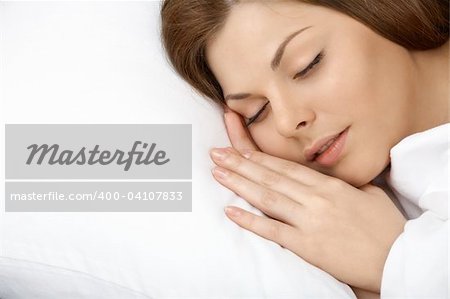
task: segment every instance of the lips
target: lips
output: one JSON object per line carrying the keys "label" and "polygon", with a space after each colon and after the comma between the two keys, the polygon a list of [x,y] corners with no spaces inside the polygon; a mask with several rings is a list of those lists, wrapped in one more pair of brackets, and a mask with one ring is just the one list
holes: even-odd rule
{"label": "lips", "polygon": [[314,142],[312,146],[306,149],[304,154],[307,161],[313,161],[320,154],[327,150],[340,135],[348,129],[346,127],[346,129],[339,133],[331,135],[328,136],[320,139]]}

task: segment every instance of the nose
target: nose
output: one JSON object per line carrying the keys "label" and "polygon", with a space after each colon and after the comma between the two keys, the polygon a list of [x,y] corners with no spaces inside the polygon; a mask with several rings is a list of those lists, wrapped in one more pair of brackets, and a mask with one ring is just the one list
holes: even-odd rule
{"label": "nose", "polygon": [[271,101],[271,106],[276,127],[279,134],[287,138],[289,138],[298,135],[302,135],[311,126],[315,119],[316,115],[313,109],[300,101],[299,99],[284,97],[277,100]]}

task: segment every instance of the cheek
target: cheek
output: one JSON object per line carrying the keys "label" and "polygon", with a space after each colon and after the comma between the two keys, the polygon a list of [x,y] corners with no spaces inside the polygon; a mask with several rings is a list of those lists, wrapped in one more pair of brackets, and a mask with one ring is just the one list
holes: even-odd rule
{"label": "cheek", "polygon": [[266,124],[258,124],[257,128],[253,127],[249,129],[251,135],[254,141],[260,150],[266,153],[273,155],[280,152],[279,147],[275,146],[276,142],[280,141],[278,137],[270,126]]}
{"label": "cheek", "polygon": [[[328,119],[338,117],[339,119],[364,114],[366,110],[371,110],[367,103],[373,102],[370,98],[373,94],[374,85],[371,84],[373,72],[371,71],[370,66],[361,54],[353,53],[355,49],[342,48],[333,49],[328,52],[321,68],[315,76],[311,78],[303,85],[299,85],[295,91],[307,106],[315,110],[318,115],[325,114],[321,119]],[[353,55],[348,55],[349,51]]]}
{"label": "cheek", "polygon": [[339,111],[345,115],[349,115],[366,117],[366,113],[373,111],[379,91],[376,82],[380,82],[384,75],[379,71],[380,59],[379,47],[373,40],[373,38],[367,37],[365,31],[361,32],[352,27],[351,32],[347,38],[336,37],[332,42],[333,46],[326,56],[327,60],[325,70],[321,76],[323,76],[320,87],[315,89],[320,93],[322,97],[328,99],[326,104],[329,111]]}
{"label": "cheek", "polygon": [[254,141],[260,150],[263,152],[276,157],[293,161],[298,161],[300,152],[296,154],[293,145],[288,142],[284,137],[278,134],[273,124],[270,124],[272,120],[268,120],[267,123],[259,125],[258,128],[254,128],[250,129],[250,133]]}
{"label": "cheek", "polygon": [[369,109],[370,111],[371,98],[373,95],[374,90],[373,79],[374,74],[370,68],[370,64],[362,58],[356,55],[352,59],[340,60],[331,71],[332,74],[327,82],[327,86],[324,88],[335,100],[330,103],[331,108],[336,111],[340,111],[344,109],[349,113],[358,115]]}

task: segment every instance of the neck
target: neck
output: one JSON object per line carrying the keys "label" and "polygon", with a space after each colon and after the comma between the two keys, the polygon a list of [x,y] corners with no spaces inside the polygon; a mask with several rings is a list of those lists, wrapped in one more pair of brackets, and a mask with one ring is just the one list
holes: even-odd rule
{"label": "neck", "polygon": [[413,118],[411,128],[413,133],[424,131],[449,122],[449,40],[445,44],[438,48],[425,51],[417,51],[411,53],[416,71],[415,94],[412,114]]}

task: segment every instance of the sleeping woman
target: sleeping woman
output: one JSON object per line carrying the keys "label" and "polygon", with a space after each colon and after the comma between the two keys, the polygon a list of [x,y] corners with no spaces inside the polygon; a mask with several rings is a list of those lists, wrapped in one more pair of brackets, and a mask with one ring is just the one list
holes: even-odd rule
{"label": "sleeping woman", "polygon": [[383,298],[448,298],[448,190],[449,18],[448,1],[442,0],[333,0],[266,1],[212,0],[165,0],[162,4],[162,38],[167,55],[176,71],[198,92],[224,108],[225,123],[232,147],[213,149],[210,154],[216,165],[212,173],[218,181],[267,215],[262,217],[236,207],[227,207],[224,212],[238,225],[278,244],[351,286],[360,297],[378,294]]}

